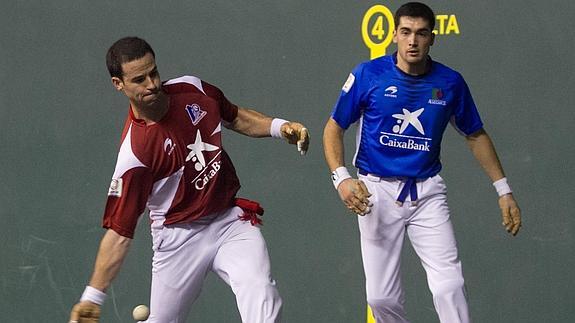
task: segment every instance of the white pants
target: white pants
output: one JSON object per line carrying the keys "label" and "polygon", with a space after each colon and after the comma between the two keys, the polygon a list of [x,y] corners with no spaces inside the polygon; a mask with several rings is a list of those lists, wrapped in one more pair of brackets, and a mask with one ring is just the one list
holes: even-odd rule
{"label": "white pants", "polygon": [[280,322],[282,302],[270,273],[270,262],[265,242],[259,228],[237,218],[243,211],[237,206],[193,224],[163,226],[161,223],[152,223],[153,255],[151,297],[150,305],[151,313],[147,323],[184,323],[192,304],[199,295],[204,281],[209,271],[214,272],[231,287],[235,295],[242,322],[247,323],[263,323]]}
{"label": "white pants", "polygon": [[458,258],[456,242],[449,216],[445,183],[439,175],[417,182],[418,199],[416,206],[407,199],[403,206],[398,206],[395,202],[405,182],[394,178],[382,178],[369,175],[359,175],[360,180],[364,181],[371,194],[370,200],[373,204],[371,214],[358,217],[361,240],[362,259],[366,278],[367,301],[378,323],[408,322],[404,308],[404,294],[401,283],[400,264],[403,241],[406,232],[416,253],[419,257],[427,275],[428,286],[431,291],[435,308],[441,322],[446,323],[470,323],[461,264]]}

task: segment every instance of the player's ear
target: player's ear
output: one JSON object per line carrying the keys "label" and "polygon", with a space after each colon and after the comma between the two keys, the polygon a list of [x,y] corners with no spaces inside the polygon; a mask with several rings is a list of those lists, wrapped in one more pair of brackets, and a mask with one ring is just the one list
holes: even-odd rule
{"label": "player's ear", "polygon": [[392,39],[393,43],[397,43],[397,29],[396,27],[393,31],[393,35]]}
{"label": "player's ear", "polygon": [[112,77],[111,80],[111,81],[113,85],[118,91],[122,91],[123,90],[124,84],[122,80],[120,78],[116,77]]}
{"label": "player's ear", "polygon": [[431,32],[431,41],[430,46],[433,46],[435,38],[435,33],[433,32]]}

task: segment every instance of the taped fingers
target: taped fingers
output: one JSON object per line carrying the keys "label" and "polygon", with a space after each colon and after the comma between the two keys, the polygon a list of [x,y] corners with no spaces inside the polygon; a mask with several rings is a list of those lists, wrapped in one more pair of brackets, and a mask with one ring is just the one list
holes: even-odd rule
{"label": "taped fingers", "polygon": [[502,209],[502,218],[503,220],[502,225],[505,227],[506,231],[510,233],[515,236],[518,232],[521,226],[521,218],[519,209],[516,207],[506,208]]}
{"label": "taped fingers", "polygon": [[80,302],[74,306],[71,312],[70,318],[68,322],[71,323],[95,323],[99,322],[100,312],[100,306],[89,302]]}
{"label": "taped fingers", "polygon": [[302,127],[299,132],[299,137],[297,143],[297,148],[301,155],[305,155],[306,154],[309,147],[309,133],[307,128],[303,127]]}
{"label": "taped fingers", "polygon": [[508,232],[515,236],[518,232],[521,226],[521,212],[516,202],[511,193],[507,194],[501,195],[498,202],[501,210],[502,220],[502,224]]}
{"label": "taped fingers", "polygon": [[[356,195],[356,197],[360,199],[362,203],[364,203],[368,208],[372,206],[373,205],[369,199],[370,196],[371,198],[371,194],[368,190],[364,182],[360,180],[357,180],[358,190],[355,195]],[[370,211],[366,212],[369,213],[369,212]]]}
{"label": "taped fingers", "polygon": [[511,217],[510,212],[508,208],[503,208],[501,209],[502,215],[502,225],[506,227],[506,229],[508,228],[511,223]]}
{"label": "taped fingers", "polygon": [[512,226],[511,233],[515,236],[518,232],[522,224],[521,225],[521,221],[520,210],[517,208],[512,208],[510,212],[511,214]]}
{"label": "taped fingers", "polygon": [[284,138],[291,144],[297,145],[297,148],[301,155],[305,155],[309,147],[310,138],[308,129],[301,124],[296,122],[289,122],[282,125],[281,131]]}
{"label": "taped fingers", "polygon": [[367,203],[362,202],[361,200],[354,196],[350,200],[346,202],[347,207],[354,213],[362,216],[370,212],[370,209]]}
{"label": "taped fingers", "polygon": [[367,187],[363,181],[359,180],[358,179],[358,183],[359,185],[361,190],[365,193],[368,198],[369,196],[370,198],[371,194],[367,188]]}

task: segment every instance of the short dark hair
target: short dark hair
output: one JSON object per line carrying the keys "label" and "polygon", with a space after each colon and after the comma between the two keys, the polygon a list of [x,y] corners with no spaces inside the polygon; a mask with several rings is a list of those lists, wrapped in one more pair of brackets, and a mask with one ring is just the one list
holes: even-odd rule
{"label": "short dark hair", "polygon": [[111,77],[117,77],[122,79],[123,75],[122,64],[128,62],[144,57],[147,53],[151,53],[155,59],[155,53],[149,44],[144,40],[137,37],[124,37],[115,42],[109,49],[106,56],[106,64]]}
{"label": "short dark hair", "polygon": [[422,18],[428,21],[431,30],[433,31],[435,26],[435,15],[432,9],[428,6],[422,3],[418,2],[410,2],[401,6],[396,12],[394,18],[396,31],[399,24],[400,18],[405,16],[409,17],[413,17]]}

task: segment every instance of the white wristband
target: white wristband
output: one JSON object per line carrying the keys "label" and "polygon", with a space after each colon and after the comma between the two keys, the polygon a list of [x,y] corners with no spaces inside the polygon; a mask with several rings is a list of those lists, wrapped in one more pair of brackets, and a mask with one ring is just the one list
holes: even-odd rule
{"label": "white wristband", "polygon": [[497,192],[500,197],[506,194],[512,193],[512,191],[508,183],[507,184],[507,179],[508,178],[504,177],[500,179],[494,182],[493,181],[493,186],[494,186]]}
{"label": "white wristband", "polygon": [[283,138],[282,134],[281,133],[281,126],[285,123],[290,122],[288,121],[283,119],[275,118],[272,121],[270,129],[270,133],[271,137],[276,138]]}
{"label": "white wristband", "polygon": [[103,304],[105,300],[107,295],[103,292],[97,289],[87,285],[81,297],[80,301],[89,301],[98,305],[102,305]]}
{"label": "white wristband", "polygon": [[342,166],[341,166],[337,168],[332,172],[332,181],[335,188],[337,190],[340,183],[346,179],[351,178],[351,177],[346,167]]}

